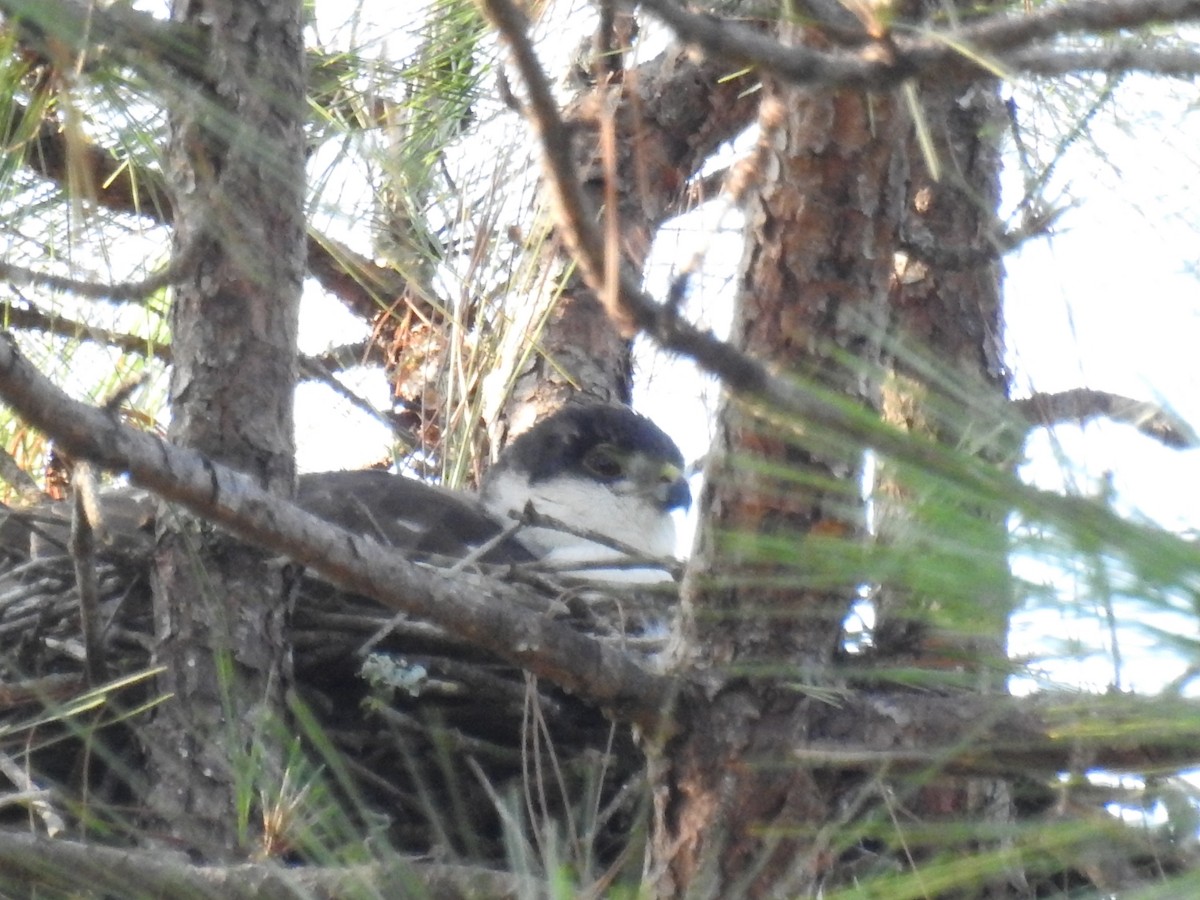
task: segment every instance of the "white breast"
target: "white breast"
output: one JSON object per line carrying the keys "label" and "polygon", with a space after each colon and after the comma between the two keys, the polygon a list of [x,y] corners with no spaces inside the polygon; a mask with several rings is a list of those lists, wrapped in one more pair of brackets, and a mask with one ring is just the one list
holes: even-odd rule
{"label": "white breast", "polygon": [[[483,499],[491,512],[506,519],[510,512],[521,513],[530,502],[538,514],[558,520],[573,529],[591,532],[637,549],[639,556],[661,559],[672,557],[675,547],[675,524],[672,517],[639,494],[630,491],[622,492],[620,483],[613,485],[566,477],[546,480],[530,485],[527,479],[514,473],[504,473],[489,483]],[[518,533],[517,538],[543,560],[555,565],[579,563],[579,569],[569,569],[569,574],[595,581],[647,584],[671,580],[669,572],[658,566],[626,568],[593,568],[584,564],[631,558],[621,551],[561,530],[531,526]]]}

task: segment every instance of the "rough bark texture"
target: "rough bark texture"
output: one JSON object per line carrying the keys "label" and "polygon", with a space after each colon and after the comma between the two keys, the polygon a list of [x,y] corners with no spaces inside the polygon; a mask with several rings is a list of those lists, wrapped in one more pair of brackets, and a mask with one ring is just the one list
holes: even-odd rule
{"label": "rough bark texture", "polygon": [[[293,0],[179,0],[173,18],[209,28],[211,87],[204,95],[184,95],[173,110],[168,176],[173,188],[176,251],[196,261],[177,286],[172,315],[174,358],[170,387],[171,439],[245,472],[270,491],[289,495],[294,481],[292,396],[295,382],[298,305],[305,260],[303,205],[303,52],[299,3]],[[165,668],[159,686],[171,699],[160,707],[147,741],[154,785],[152,810],[185,845],[218,856],[245,838],[250,789],[246,777],[271,777],[286,671],[284,641],[285,593],[278,573],[261,552],[238,544],[198,519],[160,516],[167,525],[158,538],[155,593],[156,661]]]}
{"label": "rough bark texture", "polygon": [[[1001,269],[997,253],[1000,157],[997,137],[1003,130],[1003,109],[996,80],[949,77],[917,86],[918,105],[931,127],[931,147],[921,151],[915,132],[909,137],[910,174],[902,239],[889,303],[895,352],[883,395],[883,415],[891,424],[1011,470],[1016,462],[1021,427],[1004,421],[1008,387],[1002,344]],[[1008,665],[1005,651],[1008,621],[1014,599],[1008,565],[1007,510],[926,482],[915,485],[894,467],[883,464],[877,474],[877,539],[931,567],[970,575],[939,581],[944,587],[936,592],[923,585],[884,584],[877,593],[874,656],[881,666],[908,666],[977,690],[1002,690]],[[972,825],[1011,823],[1015,811],[1007,780],[940,776],[904,793],[906,808],[923,822],[956,822],[967,835]],[[1015,866],[977,885],[972,897],[1005,897],[1029,891],[1021,868]],[[943,850],[915,840],[908,849],[915,864]],[[968,594],[953,595],[954,585],[971,587]]]}
{"label": "rough bark texture", "polygon": [[[775,361],[814,385],[869,408],[876,404],[876,388],[850,358],[868,365],[877,360],[904,182],[902,139],[907,120],[894,97],[847,92],[813,93],[768,85],[764,103],[764,136],[758,150],[758,181],[747,200],[749,241],[735,314],[733,341],[757,358]],[[755,422],[747,412],[731,405],[723,412],[715,458],[726,461],[732,453],[781,464],[784,477],[734,462],[719,469],[710,480],[705,507],[710,510],[699,547],[704,570],[794,576],[794,559],[771,561],[756,557],[755,545],[720,541],[716,534],[776,534],[803,542],[804,535],[850,537],[862,533],[864,512],[857,485],[861,454],[857,448],[821,445],[819,435],[804,435],[802,427]],[[776,590],[762,585],[745,592],[711,590],[698,578],[693,592],[695,640],[712,663],[787,658],[806,666],[825,665],[831,660],[854,585],[829,591],[796,589],[797,582],[786,577]]]}
{"label": "rough bark texture", "polygon": [[[911,167],[901,253],[897,259],[890,306],[894,347],[890,376],[884,390],[883,415],[892,424],[1010,469],[1015,464],[1022,430],[1020,423],[1006,422],[1008,375],[1003,362],[1001,272],[997,246],[1000,160],[997,136],[1003,128],[1003,108],[994,79],[947,78],[917,87],[920,108],[931,126],[932,158],[941,172],[935,177],[913,134],[909,139]],[[925,556],[929,565],[976,566],[969,581],[979,589],[966,597],[936,596],[891,584],[880,594],[876,643],[879,657],[904,659],[924,668],[976,672],[995,687],[1000,679],[986,673],[1003,670],[1008,616],[1012,601],[1008,572],[1006,511],[971,503],[969,498],[949,496],[928,484],[916,490],[885,465],[879,473],[878,533],[884,542],[898,542],[909,552]],[[948,505],[962,509],[960,541],[954,548],[928,541],[932,531],[923,510],[946,510]],[[969,561],[960,550],[973,547]]]}
{"label": "rough bark texture", "polygon": [[[693,665],[748,673],[728,679],[708,697],[689,705],[685,733],[667,746],[656,781],[662,894],[701,897],[782,896],[811,890],[827,861],[812,835],[829,822],[838,805],[839,779],[782,761],[782,749],[808,737],[818,701],[780,682],[826,678],[856,586],[807,584],[797,562],[807,540],[831,536],[849,540],[862,533],[865,514],[859,493],[860,450],[833,446],[799,430],[768,423],[757,428],[747,412],[731,405],[723,411],[714,459],[726,461],[711,477],[701,506],[708,511],[685,587]],[[845,357],[876,361],[905,188],[904,147],[907,119],[895,94],[809,92],[769,83],[765,88],[755,182],[747,194],[748,240],[732,338],[745,352],[773,361],[853,404],[875,405],[875,389]],[[763,534],[783,537],[794,549],[774,559],[756,555]],[[788,476],[763,473],[771,463]],[[744,545],[728,536],[752,535]]]}

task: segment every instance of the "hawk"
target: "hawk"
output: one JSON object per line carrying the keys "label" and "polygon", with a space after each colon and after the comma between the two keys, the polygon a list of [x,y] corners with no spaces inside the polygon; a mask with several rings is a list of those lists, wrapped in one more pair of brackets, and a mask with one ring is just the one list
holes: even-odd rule
{"label": "hawk", "polygon": [[[511,442],[487,474],[478,493],[451,490],[378,470],[313,473],[299,477],[295,503],[323,519],[376,539],[418,560],[438,561],[469,559],[495,563],[544,562],[560,572],[594,581],[649,583],[671,578],[663,562],[675,553],[674,511],[688,508],[691,498],[679,448],[657,425],[623,405],[582,405],[563,408]],[[154,499],[142,491],[123,490],[102,495],[104,529],[118,546],[139,539],[146,541],[153,528]],[[35,544],[65,547],[69,509],[64,503],[33,514],[13,513],[0,529],[0,544],[11,549],[23,542],[27,556],[31,529]]]}
{"label": "hawk", "polygon": [[663,560],[674,556],[676,535],[673,511],[687,509],[692,499],[678,447],[656,424],[626,407],[611,405],[567,406],[512,441],[486,475],[477,494],[453,491],[379,471],[332,472],[301,476],[296,502],[311,512],[360,533],[371,534],[415,557],[460,559],[476,555],[483,562],[544,562],[561,572],[596,581],[644,583],[669,579]]}

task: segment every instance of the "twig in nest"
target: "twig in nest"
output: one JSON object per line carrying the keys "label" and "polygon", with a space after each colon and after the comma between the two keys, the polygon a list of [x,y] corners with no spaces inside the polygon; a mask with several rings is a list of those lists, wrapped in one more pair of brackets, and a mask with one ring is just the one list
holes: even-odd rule
{"label": "twig in nest", "polygon": [[70,548],[79,595],[81,628],[85,651],[85,672],[89,687],[95,687],[107,679],[100,619],[98,582],[96,568],[96,541],[105,539],[95,475],[90,463],[82,460],[76,464],[73,476],[73,492]]}
{"label": "twig in nest", "polygon": [[41,819],[48,835],[53,838],[66,830],[65,820],[54,810],[49,801],[51,792],[39,787],[25,769],[6,753],[0,750],[0,772],[17,788],[19,793],[0,796],[0,805],[11,803],[19,803],[25,805]]}
{"label": "twig in nest", "polygon": [[628,558],[584,560],[559,563],[541,561],[529,564],[531,568],[546,572],[566,571],[573,572],[594,569],[628,569],[654,567],[666,570],[677,582],[682,574],[682,565],[677,559],[648,556],[639,548],[618,541],[605,534],[593,530],[576,528],[554,517],[538,513],[530,503],[518,518],[519,525],[553,529],[620,552]]}

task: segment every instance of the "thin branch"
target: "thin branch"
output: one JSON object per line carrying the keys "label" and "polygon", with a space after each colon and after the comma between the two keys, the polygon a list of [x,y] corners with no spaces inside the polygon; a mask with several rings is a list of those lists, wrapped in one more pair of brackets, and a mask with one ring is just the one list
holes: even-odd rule
{"label": "thin branch", "polygon": [[[90,144],[68,147],[66,135],[55,121],[48,119],[40,124],[35,136],[24,144],[24,162],[31,171],[59,185],[66,185],[69,180],[69,169],[73,164],[89,172],[87,183],[96,187],[91,199],[107,210],[141,216],[163,225],[172,224],[174,212],[162,175],[106,148]],[[437,316],[436,305],[414,299],[418,295],[403,275],[311,230],[306,241],[309,271],[325,290],[337,297],[356,315],[369,320],[402,296],[422,315]],[[14,102],[11,113],[0,126],[0,139],[9,144],[17,141],[20,124],[29,113],[26,107]],[[110,294],[102,294],[103,299],[121,299]]]}
{"label": "thin branch", "polygon": [[366,399],[353,391],[340,381],[326,363],[334,351],[317,357],[301,356],[299,362],[299,377],[305,381],[315,381],[323,384],[353,407],[385,427],[390,431],[395,440],[409,450],[420,447],[419,437],[410,429],[404,427],[396,418],[381,410]]}
{"label": "thin branch", "polygon": [[1103,418],[1132,426],[1144,434],[1173,449],[1188,449],[1200,446],[1200,437],[1186,421],[1155,403],[1137,400],[1114,393],[1084,388],[1080,388],[1054,393],[1036,393],[1029,397],[1012,401],[1017,410],[1033,425],[1049,427],[1066,423],[1082,424],[1092,419]]}
{"label": "thin branch", "polygon": [[1200,0],[1082,0],[1048,5],[1018,14],[997,13],[943,34],[889,34],[886,44],[874,43],[854,51],[827,52],[801,46],[786,46],[753,28],[705,14],[689,12],[672,0],[644,0],[639,4],[672,28],[679,38],[732,62],[755,66],[793,83],[870,87],[893,86],[907,78],[950,67],[979,66],[972,58],[979,54],[993,55],[1002,68],[1019,69],[1020,57],[1004,55],[1065,34],[1088,32],[1103,33],[1164,22],[1177,23],[1200,18]]}
{"label": "thin branch", "polygon": [[451,578],[414,564],[375,541],[338,528],[259,488],[249,476],[226,469],[192,450],[172,446],[160,437],[123,426],[114,415],[66,396],[21,356],[11,338],[0,340],[0,395],[26,421],[50,435],[65,452],[116,472],[127,472],[132,482],[223,526],[242,539],[295,559],[335,585],[433,623],[612,712],[614,716],[653,730],[666,726],[676,681],[647,671],[633,657],[528,608],[528,597],[512,586],[486,579]]}
{"label": "thin branch", "polygon": [[87,323],[46,312],[33,306],[20,307],[6,304],[0,313],[6,327],[40,332],[70,339],[85,340],[105,346],[115,347],[123,352],[157,359],[169,364],[171,357],[171,350],[168,344],[156,342],[149,338],[100,328]]}
{"label": "thin branch", "polygon": [[[70,339],[83,340],[118,349],[125,353],[156,359],[169,365],[172,358],[172,346],[140,336],[117,332],[42,311],[33,306],[17,307],[9,305],[0,312],[0,316],[8,327],[51,334]],[[382,364],[381,353],[376,345],[367,341],[330,350],[315,356],[300,355],[299,360],[299,376],[302,381],[317,381],[323,383],[352,406],[388,429],[399,443],[411,448],[418,445],[414,434],[386,413],[347,387],[334,374],[347,366],[363,363]],[[8,474],[0,457],[0,478],[16,486]]]}
{"label": "thin branch", "polygon": [[1071,0],[1067,2],[1044,5],[1032,10],[1022,9],[1018,14],[1000,13],[975,20],[952,35],[971,47],[996,52],[1019,49],[1044,40],[1052,40],[1066,34],[1086,33],[1105,33],[1163,23],[1175,24],[1200,17],[1200,2],[1196,0]]}
{"label": "thin branch", "polygon": [[621,300],[621,292],[608,287],[605,266],[605,242],[594,211],[576,177],[571,135],[562,118],[550,84],[536,57],[536,53],[528,36],[528,21],[523,12],[510,0],[480,0],[483,10],[504,37],[525,82],[529,97],[523,110],[532,126],[537,130],[550,178],[555,188],[551,193],[562,234],[588,285],[604,304],[611,319],[628,337],[636,330],[636,318]]}
{"label": "thin branch", "polygon": [[413,283],[409,281],[394,269],[376,263],[369,258],[330,238],[310,230],[307,240],[308,265],[310,274],[328,291],[339,299],[354,313],[369,322],[386,309],[393,308],[399,299],[418,315],[435,322],[442,320],[443,305],[428,297]]}
{"label": "thin branch", "polygon": [[95,688],[107,680],[107,667],[103,645],[96,557],[96,542],[104,540],[104,528],[95,475],[89,462],[82,460],[76,464],[73,474],[70,549],[79,597],[80,620],[85,652],[84,666],[88,687]]}
{"label": "thin branch", "polygon": [[172,262],[144,280],[110,283],[76,279],[34,270],[0,260],[0,277],[19,286],[30,285],[92,299],[106,300],[112,302],[144,302],[157,292],[171,285],[178,279],[179,273],[192,265],[191,255],[186,252],[177,256]]}
{"label": "thin branch", "polygon": [[273,862],[202,866],[189,863],[183,855],[153,850],[108,847],[0,830],[0,870],[11,883],[46,887],[52,895],[85,887],[89,892],[104,892],[117,896],[193,897],[214,900],[291,900],[297,897],[332,898],[351,896],[412,896],[415,881],[431,896],[449,900],[472,897],[513,898],[535,894],[537,886],[522,876],[476,867],[432,863],[420,858],[396,857],[386,862],[348,867],[292,867]]}
{"label": "thin branch", "polygon": [[366,365],[384,365],[386,361],[385,355],[377,342],[366,340],[332,347],[319,354],[303,357],[304,365],[313,367],[332,374],[352,367]]}
{"label": "thin branch", "polygon": [[[937,771],[949,774],[984,776],[1022,774],[1037,778],[1073,771],[1080,767],[1115,772],[1142,773],[1195,767],[1200,761],[1200,703],[1168,696],[1111,695],[1047,693],[1021,698],[1004,695],[975,695],[964,693],[945,696],[872,692],[845,694],[830,710],[821,731],[847,735],[846,741],[797,743],[787,738],[793,757],[807,764],[841,770]],[[904,709],[904,722],[895,721],[897,709]],[[903,739],[896,740],[898,725]]]}
{"label": "thin branch", "polygon": [[1038,76],[1056,76],[1077,72],[1102,72],[1106,73],[1137,72],[1177,78],[1192,78],[1200,74],[1200,51],[1183,48],[1151,48],[1140,46],[1117,46],[1097,49],[1077,49],[1054,47],[1031,47],[1005,56],[1005,64],[1013,69]]}

